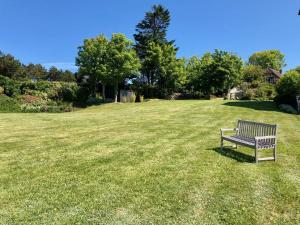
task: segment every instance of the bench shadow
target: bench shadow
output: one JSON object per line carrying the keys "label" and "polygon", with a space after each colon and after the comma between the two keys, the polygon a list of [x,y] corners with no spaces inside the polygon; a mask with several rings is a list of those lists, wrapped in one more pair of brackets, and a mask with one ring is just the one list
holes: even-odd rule
{"label": "bench shadow", "polygon": [[241,101],[237,101],[227,102],[222,105],[228,106],[239,107],[240,107],[252,109],[256,110],[271,111],[275,111],[280,112],[280,111],[277,107],[275,103],[270,101],[257,101],[239,100]]}
{"label": "bench shadow", "polygon": [[212,150],[222,155],[233,159],[239,162],[244,162],[251,163],[255,161],[255,157],[243,153],[235,150],[232,148],[227,147],[223,147],[223,149],[220,148],[220,147],[216,147],[218,148],[213,148],[208,150]]}

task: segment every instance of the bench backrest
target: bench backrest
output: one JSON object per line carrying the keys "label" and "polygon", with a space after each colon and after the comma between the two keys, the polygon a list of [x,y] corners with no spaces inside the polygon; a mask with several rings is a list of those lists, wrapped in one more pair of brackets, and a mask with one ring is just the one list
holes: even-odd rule
{"label": "bench backrest", "polygon": [[238,133],[239,136],[245,137],[252,138],[260,136],[276,136],[277,125],[261,123],[254,122],[250,121],[238,120],[238,124],[237,127],[239,128]]}

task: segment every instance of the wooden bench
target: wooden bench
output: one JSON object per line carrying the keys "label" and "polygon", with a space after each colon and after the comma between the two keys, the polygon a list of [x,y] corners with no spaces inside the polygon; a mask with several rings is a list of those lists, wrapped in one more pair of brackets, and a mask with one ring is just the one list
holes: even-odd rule
{"label": "wooden bench", "polygon": [[[239,145],[245,146],[250,148],[255,149],[255,160],[257,164],[259,161],[270,160],[276,160],[276,149],[277,137],[276,139],[277,131],[277,125],[267,124],[263,123],[259,123],[250,121],[238,120],[237,128],[230,129],[224,128],[226,129],[221,129],[221,150],[223,149],[223,145],[224,141],[228,141],[236,144],[236,148],[238,144]],[[273,157],[259,158],[259,150],[263,149],[273,149]],[[236,135],[227,136],[223,135],[225,131],[234,131]]]}

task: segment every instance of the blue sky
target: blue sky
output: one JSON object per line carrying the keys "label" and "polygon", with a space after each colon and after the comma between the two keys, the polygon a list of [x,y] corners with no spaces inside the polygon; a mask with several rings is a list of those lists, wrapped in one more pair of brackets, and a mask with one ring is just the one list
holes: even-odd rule
{"label": "blue sky", "polygon": [[144,13],[150,9],[153,4],[162,4],[170,10],[172,18],[167,38],[176,40],[176,44],[179,48],[178,57],[189,57],[193,55],[199,56],[208,51],[212,51],[216,48],[236,53],[246,60],[253,52],[268,49],[280,49],[286,56],[287,69],[300,66],[300,18],[297,14],[300,7],[300,0],[187,0],[183,1],[169,0],[154,1],[150,0],[72,0],[25,0],[0,0],[0,50],[14,55],[24,63],[40,63],[47,66],[54,65],[64,69],[74,69],[74,63],[77,52],[77,48],[85,38],[90,38],[102,33],[109,36],[113,33],[125,33],[127,37],[133,39],[136,24],[144,17]]}

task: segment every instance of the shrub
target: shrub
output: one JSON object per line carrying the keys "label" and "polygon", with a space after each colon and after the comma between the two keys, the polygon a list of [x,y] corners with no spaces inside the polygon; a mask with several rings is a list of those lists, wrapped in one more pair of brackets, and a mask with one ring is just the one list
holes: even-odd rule
{"label": "shrub", "polygon": [[285,112],[293,114],[297,114],[297,112],[292,106],[284,104],[280,104],[279,107],[279,109]]}
{"label": "shrub", "polygon": [[275,95],[275,89],[274,85],[268,84],[269,83],[264,83],[260,85],[259,85],[257,89],[255,91],[255,98],[262,100],[270,100],[274,99]]}
{"label": "shrub", "polygon": [[5,95],[0,95],[0,112],[20,112],[21,110],[21,109],[20,105],[16,99],[9,97]]}
{"label": "shrub", "polygon": [[82,103],[87,101],[89,97],[90,93],[89,89],[86,87],[79,87],[77,90],[76,96],[77,94],[76,99],[77,101]]}
{"label": "shrub", "polygon": [[91,97],[88,97],[87,101],[86,101],[88,105],[98,105],[103,103],[103,99],[100,99],[95,97],[89,96]]}
{"label": "shrub", "polygon": [[11,97],[12,96],[17,96],[19,94],[19,90],[20,84],[18,81],[12,80],[7,77],[1,76],[0,74],[0,87],[1,85],[4,89],[4,94]]}
{"label": "shrub", "polygon": [[69,83],[66,83],[62,85],[58,92],[58,96],[61,100],[69,102],[75,101],[77,99],[77,95],[78,87],[77,85],[73,85]]}
{"label": "shrub", "polygon": [[275,99],[275,100],[278,105],[283,104],[285,104],[290,105],[297,109],[296,95],[300,95],[300,73],[295,70],[292,70],[287,72],[284,76],[282,76],[276,86],[277,95]]}

